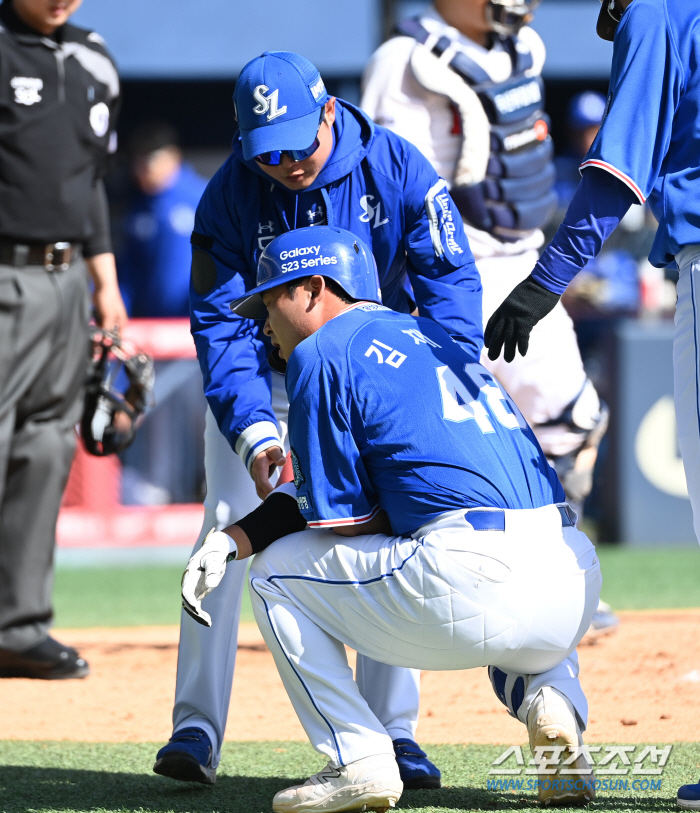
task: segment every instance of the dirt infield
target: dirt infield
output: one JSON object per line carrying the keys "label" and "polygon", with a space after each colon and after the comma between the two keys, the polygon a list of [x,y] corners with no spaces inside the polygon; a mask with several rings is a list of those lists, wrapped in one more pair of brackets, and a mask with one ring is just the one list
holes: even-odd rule
{"label": "dirt infield", "polygon": [[[3,739],[102,741],[163,741],[169,737],[177,650],[178,629],[173,627],[74,630],[56,631],[57,638],[78,647],[92,665],[92,675],[85,680],[48,682],[13,679],[2,680]],[[622,613],[620,630],[595,645],[580,647],[581,677],[591,705],[587,742],[629,742],[698,741],[700,723],[700,610]],[[421,718],[417,738],[425,743],[520,743],[526,739],[523,725],[510,718],[493,694],[484,668],[462,672],[425,672],[422,678]],[[237,668],[226,738],[231,740],[306,739],[277,676],[273,661],[254,625],[241,627]]]}

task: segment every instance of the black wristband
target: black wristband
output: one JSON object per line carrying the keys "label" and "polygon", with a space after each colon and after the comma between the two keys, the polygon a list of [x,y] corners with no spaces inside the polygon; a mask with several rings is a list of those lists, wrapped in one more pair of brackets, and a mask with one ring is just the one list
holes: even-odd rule
{"label": "black wristband", "polygon": [[300,512],[296,500],[291,496],[283,492],[273,492],[262,504],[236,523],[248,536],[254,553],[258,553],[281,537],[304,530],[307,524]]}

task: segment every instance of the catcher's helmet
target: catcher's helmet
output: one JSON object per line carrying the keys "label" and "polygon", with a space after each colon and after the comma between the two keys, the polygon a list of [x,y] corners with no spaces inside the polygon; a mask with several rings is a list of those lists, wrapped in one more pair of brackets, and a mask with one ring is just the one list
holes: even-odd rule
{"label": "catcher's helmet", "polygon": [[486,17],[490,27],[495,33],[505,36],[517,33],[523,25],[530,21],[532,14],[542,0],[489,0],[486,6]]}
{"label": "catcher's helmet", "polygon": [[[92,357],[88,373],[83,413],[80,426],[82,440],[87,451],[94,456],[105,456],[125,449],[133,440],[137,425],[137,419],[145,410],[154,381],[154,370],[153,359],[145,353],[136,352],[122,341],[119,335],[91,327]],[[125,393],[121,394],[115,387],[118,378],[123,369],[128,385]]]}
{"label": "catcher's helmet", "polygon": [[346,230],[328,226],[316,226],[286,232],[275,239],[266,246],[258,262],[256,288],[230,305],[232,311],[245,318],[262,320],[267,318],[267,311],[260,294],[286,282],[314,275],[321,275],[335,281],[353,299],[382,303],[375,260],[370,250],[360,238]]}

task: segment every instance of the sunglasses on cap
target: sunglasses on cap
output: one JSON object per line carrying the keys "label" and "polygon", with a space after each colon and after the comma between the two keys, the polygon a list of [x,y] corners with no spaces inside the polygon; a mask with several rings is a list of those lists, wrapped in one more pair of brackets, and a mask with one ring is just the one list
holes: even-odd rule
{"label": "sunglasses on cap", "polygon": [[[312,144],[308,148],[299,150],[277,150],[263,153],[254,157],[255,161],[263,165],[270,166],[277,166],[281,163],[283,155],[287,155],[292,161],[297,162],[304,160],[314,154],[321,144],[317,135]],[[325,106],[322,106],[321,111],[317,134],[323,122],[325,113]]]}

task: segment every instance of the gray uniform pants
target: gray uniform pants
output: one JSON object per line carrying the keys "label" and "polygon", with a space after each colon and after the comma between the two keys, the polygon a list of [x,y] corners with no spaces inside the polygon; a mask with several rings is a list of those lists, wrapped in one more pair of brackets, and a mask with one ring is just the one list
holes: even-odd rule
{"label": "gray uniform pants", "polygon": [[66,271],[49,272],[39,265],[16,267],[0,264],[0,647],[18,652],[31,647],[46,638],[53,614],[51,600],[56,522],[76,444],[75,424],[80,418],[88,352],[89,296],[85,263],[79,256]]}

